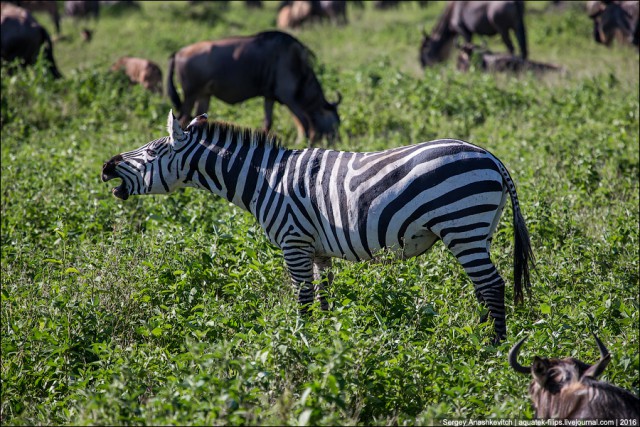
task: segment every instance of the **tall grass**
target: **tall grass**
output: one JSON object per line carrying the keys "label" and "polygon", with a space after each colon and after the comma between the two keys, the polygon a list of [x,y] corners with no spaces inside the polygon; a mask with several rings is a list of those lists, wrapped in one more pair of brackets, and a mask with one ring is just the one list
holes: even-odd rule
{"label": "tall grass", "polygon": [[[491,255],[507,283],[507,342],[491,346],[492,324],[477,324],[481,313],[470,281],[452,255],[440,243],[422,257],[401,262],[385,256],[375,263],[334,262],[333,310],[300,320],[280,251],[269,244],[252,216],[204,192],[188,189],[169,196],[151,196],[119,201],[99,179],[102,161],[164,135],[169,101],[106,71],[120,55],[138,55],[157,61],[164,71],[169,53],[194,41],[273,28],[276,4],[251,12],[233,2],[226,11],[215,5],[141,2],[141,10],[118,14],[106,11],[97,23],[85,23],[96,30],[91,44],[81,43],[77,25],[66,19],[61,30],[68,38],[55,43],[55,55],[65,79],[55,82],[39,67],[12,74],[2,67],[1,226],[2,258],[1,422],[8,425],[49,424],[429,424],[445,418],[532,418],[525,379],[509,369],[505,354],[517,336],[530,336],[522,356],[573,356],[585,361],[596,361],[599,352],[588,331],[594,330],[614,354],[603,378],[639,394],[638,275],[639,168],[638,53],[620,45],[607,50],[590,40],[590,22],[578,5],[549,15],[546,2],[527,4],[531,59],[559,63],[569,69],[566,75],[493,75],[455,72],[454,62],[422,71],[417,56],[421,27],[431,28],[443,6],[439,1],[421,10],[413,2],[391,11],[349,9],[351,23],[342,29],[320,24],[293,32],[317,54],[316,70],[329,99],[336,90],[343,94],[340,150],[378,150],[441,137],[462,138],[487,148],[504,161],[515,180],[537,260],[532,297],[524,306],[514,307],[511,288],[513,231],[507,208],[494,238]],[[257,99],[233,107],[212,99],[210,115],[251,128],[262,124],[262,101]],[[277,107],[274,126],[284,145],[293,146],[295,128],[287,109]],[[486,40],[493,50],[503,50],[498,39]],[[36,14],[46,27],[49,18]]]}

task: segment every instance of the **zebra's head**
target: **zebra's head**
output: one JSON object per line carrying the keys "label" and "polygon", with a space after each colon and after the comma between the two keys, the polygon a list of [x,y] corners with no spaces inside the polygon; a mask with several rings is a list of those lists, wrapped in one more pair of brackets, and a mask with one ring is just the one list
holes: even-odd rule
{"label": "zebra's head", "polygon": [[[158,194],[168,194],[181,187],[189,186],[182,175],[177,169],[177,165],[172,162],[176,155],[189,141],[188,132],[183,131],[178,121],[170,110],[168,117],[167,127],[169,136],[154,140],[133,151],[118,154],[103,164],[101,179],[105,182],[117,178],[122,179],[122,184],[112,189],[113,196],[125,200],[131,195]],[[193,121],[206,120],[206,114],[198,117]]]}

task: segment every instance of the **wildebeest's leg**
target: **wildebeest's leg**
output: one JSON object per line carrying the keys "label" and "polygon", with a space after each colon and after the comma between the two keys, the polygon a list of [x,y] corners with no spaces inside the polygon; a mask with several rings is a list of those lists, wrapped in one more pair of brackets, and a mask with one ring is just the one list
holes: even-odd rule
{"label": "wildebeest's leg", "polygon": [[528,56],[528,51],[527,44],[525,27],[523,22],[520,22],[515,29],[516,38],[520,49],[522,60],[526,60]]}
{"label": "wildebeest's leg", "polygon": [[306,315],[309,310],[309,306],[314,302],[313,269],[313,261],[314,257],[312,248],[290,247],[283,247],[284,259],[298,294],[299,312],[302,315]]}
{"label": "wildebeest's leg", "polygon": [[500,33],[501,37],[508,50],[511,55],[514,55],[515,50],[512,42],[510,37],[508,29],[504,29],[500,31]]}
{"label": "wildebeest's leg", "polygon": [[264,113],[265,113],[263,126],[265,131],[269,131],[271,129],[272,123],[273,109],[274,103],[274,99],[269,98],[265,97],[264,100]]}
{"label": "wildebeest's leg", "polygon": [[185,98],[181,108],[179,120],[182,127],[186,127],[189,123],[191,119],[191,113],[193,109],[196,100],[196,96],[185,94]]}
{"label": "wildebeest's leg", "polygon": [[210,100],[210,96],[206,95],[200,96],[197,101],[195,117],[200,115],[208,112]]}
{"label": "wildebeest's leg", "polygon": [[314,278],[316,298],[320,303],[321,309],[327,311],[329,307],[326,297],[327,295],[327,288],[330,287],[333,281],[333,272],[326,272],[331,266],[332,262],[330,257],[316,257],[314,260]]}

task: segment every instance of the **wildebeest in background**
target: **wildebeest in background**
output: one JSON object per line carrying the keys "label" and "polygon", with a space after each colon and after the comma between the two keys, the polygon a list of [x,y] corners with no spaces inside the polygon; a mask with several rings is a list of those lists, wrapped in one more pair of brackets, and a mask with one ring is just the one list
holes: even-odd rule
{"label": "wildebeest in background", "polygon": [[342,0],[315,0],[307,1],[298,0],[294,1],[282,1],[279,6],[277,20],[277,27],[281,29],[294,28],[298,27],[305,23],[321,21],[327,19],[332,23],[338,25],[343,25],[347,23],[346,8],[346,1]]}
{"label": "wildebeest in background", "polygon": [[599,43],[610,46],[613,40],[617,38],[620,42],[628,43],[638,46],[640,37],[639,16],[639,10],[640,2],[636,0],[634,1],[587,1],[587,12],[589,16],[593,21],[593,34],[594,40]]}
{"label": "wildebeest in background", "polygon": [[522,1],[454,1],[447,4],[443,13],[438,20],[430,36],[424,33],[420,50],[420,62],[423,67],[429,66],[447,59],[449,55],[455,39],[458,35],[462,36],[467,43],[471,43],[473,34],[490,35],[500,34],[509,52],[514,55],[514,48],[509,34],[509,30],[514,30],[516,35],[522,58],[527,59],[527,49],[526,34],[524,22],[524,5]]}
{"label": "wildebeest in background", "polygon": [[640,415],[640,400],[629,391],[597,379],[605,369],[610,360],[610,353],[594,333],[600,354],[600,359],[595,365],[590,365],[574,358],[540,358],[535,355],[531,366],[526,367],[519,364],[517,360],[519,351],[526,338],[522,339],[511,348],[508,359],[510,366],[517,372],[525,374],[531,374],[533,378],[529,387],[529,391],[532,401],[536,418],[585,419],[638,419]]}
{"label": "wildebeest in background", "polygon": [[[167,80],[167,92],[174,105],[180,112],[180,121],[184,126],[189,122],[191,111],[196,103],[196,116],[207,112],[211,95],[231,105],[256,97],[264,96],[264,130],[271,129],[273,106],[275,101],[287,106],[294,116],[298,129],[299,139],[304,135],[313,143],[325,136],[331,141],[336,135],[340,121],[337,109],[340,99],[332,103],[327,101],[312,67],[313,53],[292,35],[278,31],[266,31],[254,35],[227,38],[213,41],[202,41],[185,47],[170,56]],[[184,102],[181,102],[173,82],[174,68],[178,75],[184,96]]]}
{"label": "wildebeest in background", "polygon": [[40,11],[45,12],[49,14],[53,22],[55,30],[56,35],[60,35],[60,15],[58,9],[58,2],[49,0],[19,0],[12,2],[17,5],[31,12]]}
{"label": "wildebeest in background", "polygon": [[43,48],[43,56],[48,63],[48,68],[54,77],[58,78],[62,77],[55,63],[51,39],[48,33],[35,19],[30,12],[13,4],[3,2],[0,4],[1,14],[0,22],[1,56],[2,60],[11,61],[18,59],[25,65],[31,65],[37,62],[41,48]]}
{"label": "wildebeest in background", "polygon": [[162,73],[160,67],[152,61],[143,58],[131,57],[121,57],[112,65],[111,70],[116,71],[123,70],[131,82],[140,84],[147,89],[155,93],[162,94]]}
{"label": "wildebeest in background", "polygon": [[105,11],[111,14],[118,14],[122,13],[126,11],[136,10],[140,10],[141,7],[138,1],[132,0],[100,0],[101,11]]}
{"label": "wildebeest in background", "polygon": [[550,71],[554,71],[565,72],[564,68],[556,65],[543,63],[526,59],[506,53],[495,53],[485,48],[469,43],[464,43],[458,47],[459,51],[456,67],[460,71],[467,72],[474,64],[476,68],[486,72],[517,72],[532,71],[538,73]]}
{"label": "wildebeest in background", "polygon": [[87,18],[91,17],[95,19],[99,19],[100,5],[100,1],[82,0],[67,0],[64,5],[65,11],[65,15],[67,16],[79,18]]}
{"label": "wildebeest in background", "polygon": [[[377,0],[373,2],[373,4],[375,9],[383,10],[387,9],[396,8],[400,6],[401,1],[397,0]],[[417,1],[417,2],[421,8],[427,7],[428,1],[424,0]],[[402,2],[407,4],[406,0]]]}
{"label": "wildebeest in background", "polygon": [[[77,19],[82,19],[82,20],[91,18],[95,20],[99,19],[100,9],[100,1],[82,0],[67,0],[64,5],[65,15]],[[88,28],[82,28],[80,32],[82,38],[86,43],[92,40],[93,31]]]}
{"label": "wildebeest in background", "polygon": [[244,3],[247,8],[256,8],[260,9],[263,8],[263,4],[261,0],[245,0],[245,2]]}

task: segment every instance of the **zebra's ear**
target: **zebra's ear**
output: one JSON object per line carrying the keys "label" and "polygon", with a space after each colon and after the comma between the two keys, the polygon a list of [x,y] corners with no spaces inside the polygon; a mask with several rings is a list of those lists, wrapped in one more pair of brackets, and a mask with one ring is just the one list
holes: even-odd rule
{"label": "zebra's ear", "polygon": [[167,124],[167,130],[169,134],[172,143],[179,140],[183,139],[185,135],[181,127],[179,122],[173,114],[172,110],[170,110],[168,115]]}

